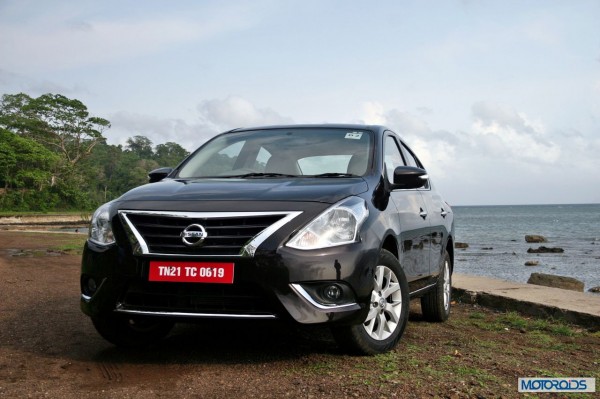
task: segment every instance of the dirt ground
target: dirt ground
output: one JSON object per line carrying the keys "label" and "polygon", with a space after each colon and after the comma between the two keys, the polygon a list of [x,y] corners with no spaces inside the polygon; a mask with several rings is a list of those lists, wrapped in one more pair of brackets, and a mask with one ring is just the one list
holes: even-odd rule
{"label": "dirt ground", "polygon": [[517,377],[595,377],[597,387],[600,382],[600,333],[549,321],[525,318],[513,313],[500,313],[466,304],[455,304],[450,321],[442,324],[428,323],[420,318],[418,305],[413,303],[409,324],[401,343],[392,353],[371,357],[348,356],[338,349],[326,328],[301,326],[279,322],[231,322],[207,321],[192,325],[178,325],[163,343],[147,350],[129,351],[118,350],[103,340],[95,331],[90,321],[79,309],[79,275],[80,255],[76,253],[85,239],[80,235],[0,231],[0,397],[67,398],[346,398],[515,398],[528,396],[517,392]]}

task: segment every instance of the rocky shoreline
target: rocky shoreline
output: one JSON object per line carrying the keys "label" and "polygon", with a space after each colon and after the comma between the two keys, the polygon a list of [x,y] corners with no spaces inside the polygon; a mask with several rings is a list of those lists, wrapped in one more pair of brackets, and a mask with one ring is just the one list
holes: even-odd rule
{"label": "rocky shoreline", "polygon": [[[584,283],[581,281],[572,277],[540,273],[532,273],[527,282],[529,284],[540,285],[555,288],[584,292]],[[557,247],[551,247],[541,246],[537,248],[527,248],[527,254],[562,254],[565,252],[563,248]],[[525,242],[530,243],[547,243],[548,239],[541,235],[525,235]],[[455,249],[464,251],[469,248],[469,243],[457,242],[455,245]],[[525,266],[532,267],[538,266],[541,263],[537,260],[529,260],[524,263]],[[596,294],[600,293],[600,286],[588,288],[588,292]],[[481,250],[491,250],[492,248],[485,247]]]}

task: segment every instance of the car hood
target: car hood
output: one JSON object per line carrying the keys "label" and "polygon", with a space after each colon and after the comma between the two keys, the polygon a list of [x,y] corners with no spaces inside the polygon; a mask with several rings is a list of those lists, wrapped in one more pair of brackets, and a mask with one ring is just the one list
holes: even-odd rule
{"label": "car hood", "polygon": [[287,179],[272,178],[268,179],[213,179],[179,180],[166,179],[160,182],[148,184],[136,188],[124,194],[118,201],[291,201],[333,203],[352,195],[358,195],[368,190],[368,184],[361,178],[307,178]]}

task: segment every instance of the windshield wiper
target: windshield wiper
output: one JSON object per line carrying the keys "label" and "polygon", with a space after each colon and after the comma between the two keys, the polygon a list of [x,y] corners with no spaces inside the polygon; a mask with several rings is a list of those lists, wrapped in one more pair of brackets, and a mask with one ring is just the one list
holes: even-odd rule
{"label": "windshield wiper", "polygon": [[350,173],[340,173],[328,172],[330,173],[325,173],[307,176],[310,177],[321,177],[325,178],[334,177],[361,177],[357,175]]}
{"label": "windshield wiper", "polygon": [[252,173],[243,174],[239,175],[221,176],[219,177],[222,178],[247,178],[264,177],[268,178],[275,177],[298,177],[297,175],[278,173],[266,173],[254,172]]}

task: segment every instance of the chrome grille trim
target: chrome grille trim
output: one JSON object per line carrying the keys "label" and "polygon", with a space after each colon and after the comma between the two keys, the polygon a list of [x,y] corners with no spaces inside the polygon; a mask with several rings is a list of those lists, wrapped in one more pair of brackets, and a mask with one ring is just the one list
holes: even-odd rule
{"label": "chrome grille trim", "polygon": [[[256,250],[266,239],[287,223],[302,213],[301,211],[254,212],[190,212],[168,211],[119,210],[118,212],[135,255],[155,255],[171,257],[192,257],[192,258],[209,256],[214,257],[253,257]],[[128,215],[154,216],[181,219],[225,219],[270,216],[282,216],[282,218],[261,231],[244,244],[238,254],[229,255],[211,254],[183,254],[152,252],[149,247],[147,242],[131,220]]]}

